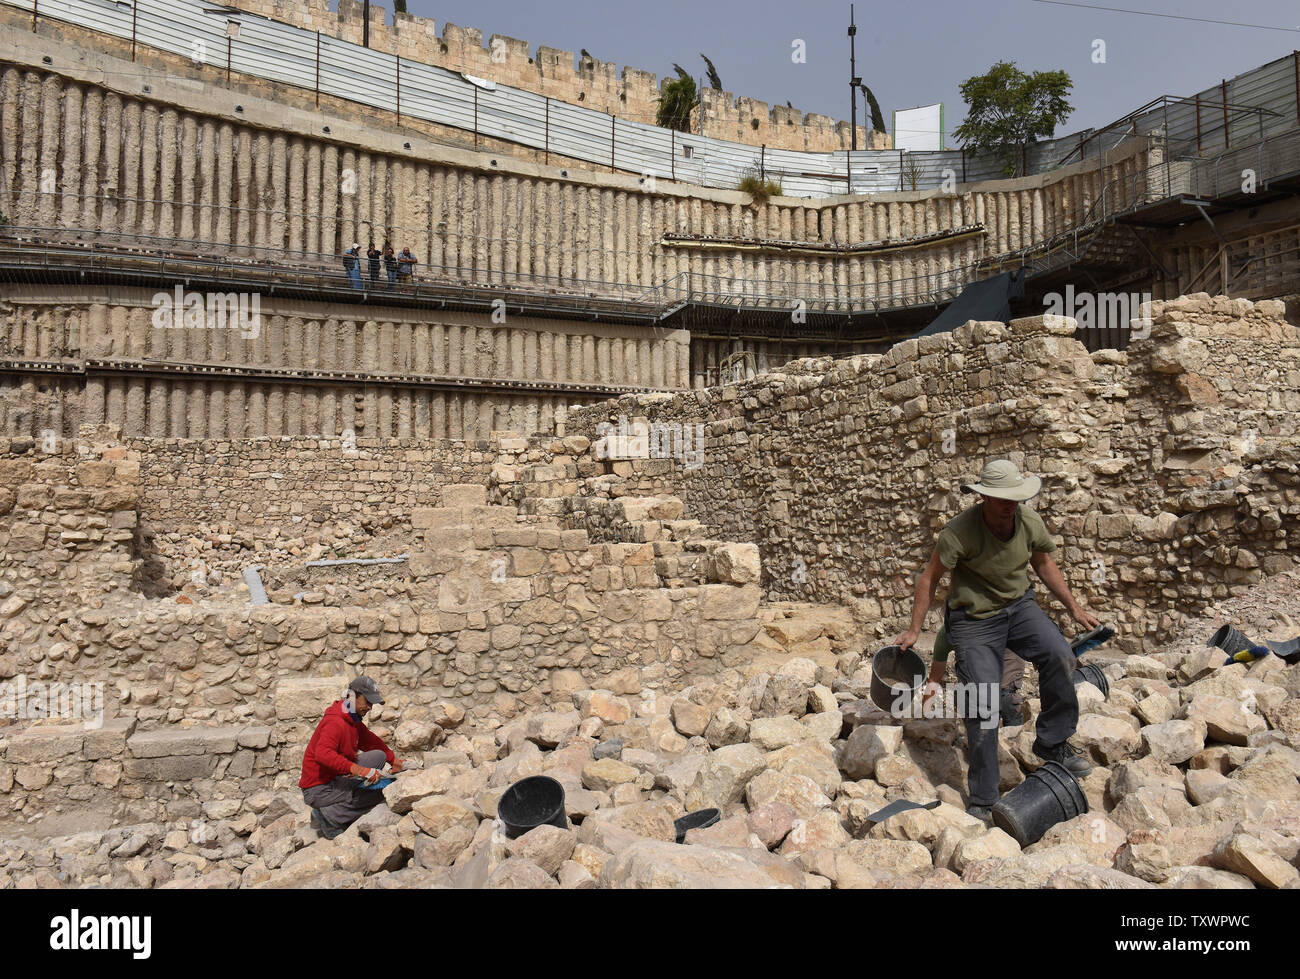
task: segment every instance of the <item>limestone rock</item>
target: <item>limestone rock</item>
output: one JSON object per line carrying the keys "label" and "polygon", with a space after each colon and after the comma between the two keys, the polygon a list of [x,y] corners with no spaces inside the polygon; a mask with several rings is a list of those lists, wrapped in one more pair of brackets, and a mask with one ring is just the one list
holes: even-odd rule
{"label": "limestone rock", "polygon": [[904,732],[899,726],[860,725],[854,729],[840,753],[838,760],[839,767],[846,778],[854,780],[874,777],[877,762],[901,749]]}
{"label": "limestone rock", "polygon": [[637,782],[641,774],[638,769],[612,758],[602,758],[591,762],[584,766],[581,776],[583,787],[596,791],[607,791],[618,785]]}
{"label": "limestone rock", "polygon": [[689,810],[713,807],[722,809],[729,805],[740,801],[748,781],[767,767],[765,760],[759,749],[748,743],[725,746],[711,753],[705,760],[686,795],[686,805]]}
{"label": "limestone rock", "polygon": [[1061,868],[1050,877],[1046,886],[1053,889],[1082,889],[1093,890],[1116,889],[1154,889],[1156,885],[1111,868],[1102,868],[1091,865],[1070,865]]}
{"label": "limestone rock", "polygon": [[524,857],[539,867],[549,876],[557,873],[561,865],[571,857],[576,843],[576,835],[573,831],[564,829],[551,825],[542,825],[532,829],[506,844],[507,852],[513,857]]}
{"label": "limestone rock", "polygon": [[693,845],[683,846],[665,842],[644,840],[633,844],[605,863],[597,880],[597,887],[645,889],[650,888],[750,889],[781,888],[804,889],[804,873],[786,859],[759,849]]}
{"label": "limestone rock", "polygon": [[558,889],[560,885],[543,869],[531,861],[521,857],[511,857],[495,868],[489,877],[486,886],[490,889]]}
{"label": "limestone rock", "polygon": [[1198,720],[1171,720],[1144,727],[1141,732],[1141,741],[1151,756],[1162,762],[1175,765],[1185,763],[1204,747],[1206,728],[1204,721]]}
{"label": "limestone rock", "polygon": [[715,749],[728,745],[741,743],[749,737],[749,721],[740,711],[720,706],[712,715],[704,731],[704,736],[710,747]]}
{"label": "limestone rock", "polygon": [[1006,859],[1015,857],[1021,853],[1021,849],[1014,839],[1000,829],[995,828],[979,836],[967,838],[958,843],[952,858],[952,869],[963,877],[966,869],[977,862],[992,858]]}
{"label": "limestone rock", "polygon": [[1109,766],[1130,756],[1142,741],[1133,725],[1121,720],[1094,713],[1081,715],[1073,741],[1081,748],[1085,749],[1098,764]]}
{"label": "limestone rock", "polygon": [[1263,718],[1249,709],[1247,703],[1212,694],[1202,694],[1191,701],[1186,708],[1186,715],[1189,720],[1196,720],[1206,724],[1209,739],[1221,743],[1242,746],[1246,746],[1251,735],[1266,730],[1267,726]]}
{"label": "limestone rock", "polygon": [[1213,857],[1214,865],[1218,868],[1246,876],[1262,887],[1272,889],[1300,886],[1300,871],[1263,845],[1259,839],[1246,833],[1237,833],[1216,848]]}

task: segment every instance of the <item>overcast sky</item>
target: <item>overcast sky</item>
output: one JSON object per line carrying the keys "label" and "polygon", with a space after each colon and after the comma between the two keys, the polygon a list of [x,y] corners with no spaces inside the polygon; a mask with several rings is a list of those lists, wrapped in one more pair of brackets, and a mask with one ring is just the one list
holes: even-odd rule
{"label": "overcast sky", "polygon": [[[1205,23],[1026,0],[880,0],[856,3],[858,72],[879,100],[887,125],[892,110],[943,101],[949,133],[965,116],[958,85],[1000,60],[1012,60],[1023,70],[1066,70],[1073,80],[1074,115],[1057,134],[1104,125],[1160,95],[1188,95],[1300,48],[1300,7],[1292,0],[1249,0],[1233,4],[1214,0],[1079,0],[1095,5],[1285,28],[1280,31]],[[408,0],[408,12],[434,18],[440,32],[445,22],[482,29],[485,44],[493,32],[526,40],[534,53],[538,45],[589,52],[598,59],[667,75],[676,61],[701,78],[706,70],[699,53],[711,57],[728,92],[848,119],[848,3],[837,0],[542,0]],[[792,41],[806,41],[807,63],[792,63]],[[1105,41],[1105,63],[1093,63],[1094,40]],[[375,0],[391,11],[392,0]]]}

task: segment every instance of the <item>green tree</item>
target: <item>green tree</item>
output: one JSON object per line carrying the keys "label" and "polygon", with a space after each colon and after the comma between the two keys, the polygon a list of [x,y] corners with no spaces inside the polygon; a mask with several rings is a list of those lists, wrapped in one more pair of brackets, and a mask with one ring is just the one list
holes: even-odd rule
{"label": "green tree", "polygon": [[690,121],[692,112],[700,102],[695,81],[680,65],[674,64],[678,78],[663,81],[657,109],[656,124],[661,127],[674,129],[685,132],[690,132]]}
{"label": "green tree", "polygon": [[406,0],[394,0],[394,12],[405,14],[407,13],[406,4]]}
{"label": "green tree", "polygon": [[1004,174],[1013,175],[1022,171],[1028,145],[1036,139],[1051,137],[1074,109],[1067,99],[1073,84],[1069,75],[1062,70],[1027,74],[1015,67],[1015,62],[996,63],[985,75],[968,78],[959,88],[969,108],[966,120],[952,134],[972,153],[992,152],[1004,162]]}

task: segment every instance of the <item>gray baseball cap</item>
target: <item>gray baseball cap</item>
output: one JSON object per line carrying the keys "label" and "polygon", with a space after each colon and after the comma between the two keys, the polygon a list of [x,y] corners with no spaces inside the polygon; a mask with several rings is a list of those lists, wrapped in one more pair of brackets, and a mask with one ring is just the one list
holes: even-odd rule
{"label": "gray baseball cap", "polygon": [[351,681],[348,689],[360,694],[369,702],[373,704],[382,704],[384,701],[375,681],[370,676],[362,675]]}

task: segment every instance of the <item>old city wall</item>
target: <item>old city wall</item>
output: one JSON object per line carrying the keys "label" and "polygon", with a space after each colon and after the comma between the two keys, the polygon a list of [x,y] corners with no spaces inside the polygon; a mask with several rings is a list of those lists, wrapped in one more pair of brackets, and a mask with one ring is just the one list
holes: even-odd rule
{"label": "old city wall", "polygon": [[[533,58],[529,41],[493,34],[485,47],[481,30],[444,23],[441,36],[437,35],[434,19],[394,12],[388,24],[384,8],[371,4],[370,48],[417,61],[459,71],[633,121],[655,124],[660,82],[652,72],[625,66],[620,75],[617,64],[583,56],[575,69],[575,52],[539,45]],[[851,126],[823,114],[810,113],[712,89],[702,89],[704,136],[776,148],[823,151],[846,149],[850,144]],[[364,18],[362,3],[344,0],[331,12],[327,0],[303,3],[280,0],[237,0],[233,7],[357,44],[362,43]],[[872,148],[889,148],[889,136],[858,126],[857,145],[865,147],[870,134]],[[692,132],[701,131],[698,112],[692,121]]]}
{"label": "old city wall", "polygon": [[[492,430],[545,431],[574,394],[482,389],[484,381],[505,380],[669,389],[687,387],[689,352],[686,333],[508,315],[506,323],[494,323],[488,315],[369,306],[365,308],[262,296],[255,328],[158,328],[153,289],[114,287],[94,289],[9,284],[0,291],[0,358],[83,367],[88,359],[101,365],[86,376],[83,391],[56,376],[15,375],[0,386],[0,431],[39,436],[43,431],[72,436],[82,424],[119,426],[125,435],[159,438],[245,438],[311,435],[395,439],[486,438]],[[141,364],[149,363],[261,369],[262,377],[192,373],[173,376],[146,375]],[[294,379],[294,371],[328,371],[348,377]],[[432,388],[427,381],[464,379],[463,389]]]}
{"label": "old city wall", "polygon": [[[963,185],[960,193],[894,193],[806,201],[778,198],[753,208],[747,194],[658,181],[653,193],[636,176],[559,171],[509,157],[463,150],[290,104],[275,96],[238,95],[239,114],[230,95],[138,64],[54,40],[11,33],[0,42],[0,207],[16,224],[90,229],[199,240],[227,246],[238,255],[245,245],[336,254],[355,241],[388,238],[410,245],[422,264],[500,273],[506,281],[544,275],[654,286],[684,272],[743,278],[775,288],[787,282],[810,283],[808,295],[868,292],[885,280],[937,274],[981,257],[1025,247],[1078,221],[1110,179],[1142,172],[1147,165],[1142,140],[1114,150],[1105,169],[1091,163],[1015,180]],[[967,226],[983,225],[983,233],[921,246],[837,257],[766,251],[659,246],[664,232],[748,236],[827,243],[879,241]],[[40,62],[51,51],[57,71]]]}
{"label": "old city wall", "polygon": [[1088,352],[1073,336],[1075,321],[1048,317],[965,325],[952,333],[905,341],[883,355],[803,362],[741,384],[670,396],[631,396],[569,413],[566,431],[596,437],[598,423],[643,418],[671,435],[672,425],[704,424],[702,464],[690,469],[679,460],[647,459],[649,439],[631,440],[622,492],[671,493],[717,537],[757,542],[761,550],[767,596],[862,603],[864,615],[906,624],[915,577],[926,563],[939,528],[972,502],[958,490],[990,458],[1005,457],[1044,479],[1044,492],[1032,505],[1045,515],[1070,586],[1085,603],[1123,625],[1124,641],[1141,649],[1212,599],[1238,593],[1261,576],[1290,568],[1296,560],[1295,528],[1300,505],[1300,332],[1283,320],[1283,304],[1200,295],[1154,304],[1150,337],[1134,341],[1129,350]]}

